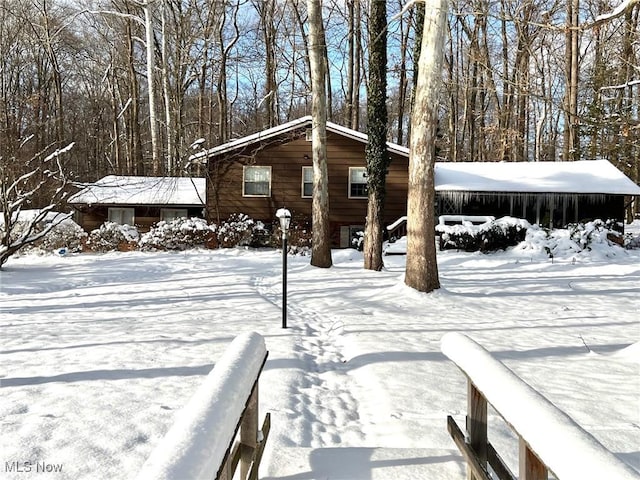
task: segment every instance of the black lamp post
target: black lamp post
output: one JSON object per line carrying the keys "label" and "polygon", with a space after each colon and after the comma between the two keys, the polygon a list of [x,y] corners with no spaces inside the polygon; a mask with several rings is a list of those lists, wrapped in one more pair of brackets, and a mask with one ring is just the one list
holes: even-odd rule
{"label": "black lamp post", "polygon": [[279,220],[282,233],[283,270],[282,302],[282,328],[287,328],[287,255],[288,245],[287,247],[288,236],[291,218],[291,213],[286,208],[281,208],[276,212],[276,216]]}

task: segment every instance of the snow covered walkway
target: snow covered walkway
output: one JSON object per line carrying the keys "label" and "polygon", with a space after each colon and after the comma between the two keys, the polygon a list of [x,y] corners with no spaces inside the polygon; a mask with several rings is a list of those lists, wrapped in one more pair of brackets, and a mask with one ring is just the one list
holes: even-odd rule
{"label": "snow covered walkway", "polygon": [[[489,255],[441,252],[438,260],[443,289],[427,296],[408,289],[402,282],[404,257],[387,257],[387,270],[377,273],[362,270],[362,255],[350,250],[334,252],[334,267],[326,270],[312,268],[307,257],[289,258],[289,329],[281,329],[281,256],[273,251],[224,250],[181,253],[132,253],[97,255],[25,257],[11,261],[0,274],[0,427],[0,467],[3,478],[30,478],[7,468],[41,462],[62,466],[62,472],[48,478],[132,478],[171,424],[175,412],[185,404],[233,338],[241,332],[256,331],[265,337],[269,356],[260,385],[261,414],[272,412],[272,428],[260,476],[270,479],[464,478],[460,457],[446,430],[447,414],[463,425],[467,391],[463,375],[440,353],[440,340],[447,331],[459,331],[470,335],[629,464],[640,470],[639,372],[640,251],[633,252],[547,259],[534,253],[508,252]],[[490,438],[513,469],[517,463],[517,446],[509,429],[490,411]]]}

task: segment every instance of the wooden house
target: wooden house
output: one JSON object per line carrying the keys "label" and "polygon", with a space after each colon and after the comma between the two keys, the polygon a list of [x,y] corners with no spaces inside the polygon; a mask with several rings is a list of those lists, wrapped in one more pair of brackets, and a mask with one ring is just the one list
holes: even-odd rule
{"label": "wooden house", "polygon": [[[206,164],[207,179],[197,178],[108,176],[86,187],[70,198],[69,202],[79,213],[77,220],[88,232],[108,220],[134,224],[144,231],[157,221],[186,216],[205,216],[209,222],[219,223],[233,214],[243,213],[266,224],[273,224],[278,208],[287,207],[298,222],[311,222],[312,186],[311,117],[307,116],[203,151],[191,157],[190,162]],[[465,163],[438,162],[435,167],[436,215],[513,216],[546,226],[560,227],[570,223],[598,218],[623,221],[625,203],[640,195],[640,187],[606,160],[569,162]],[[327,122],[327,154],[329,189],[329,218],[333,246],[348,247],[356,231],[364,230],[367,204],[365,149],[368,141],[366,134]],[[389,225],[406,215],[409,153],[407,148],[387,142],[391,162],[388,172],[384,224]]]}
{"label": "wooden house", "polygon": [[204,178],[155,177],[124,176],[109,175],[92,184],[87,185],[78,192],[70,197],[67,203],[76,210],[76,220],[86,232],[98,228],[107,221],[123,224],[135,225],[142,232],[148,231],[153,224],[161,220],[170,220],[182,217],[203,217],[206,183]]}
{"label": "wooden house", "polygon": [[[298,221],[310,221],[312,213],[312,156],[310,132],[312,119],[308,116],[207,150],[192,157],[192,162],[208,163],[207,206],[209,220],[216,223],[227,218],[234,213],[244,213],[269,225],[275,221],[275,212],[285,206]],[[365,147],[368,141],[365,134],[328,122],[327,127],[327,160],[329,188],[329,216],[332,245],[344,247],[350,246],[353,235],[364,228],[367,206]],[[388,171],[384,221],[387,225],[406,213],[408,168],[408,149],[388,142],[388,152],[392,160]]]}
{"label": "wooden house", "polygon": [[[625,203],[640,195],[640,188],[607,160],[566,162],[438,162],[435,167],[436,215],[512,216],[550,227],[561,227],[574,222],[596,219],[624,221]],[[208,164],[207,204],[208,218],[215,223],[234,213],[243,213],[266,223],[273,223],[276,210],[286,206],[298,219],[311,217],[312,169],[310,131],[312,119],[308,116],[221,145],[194,155],[191,161]],[[333,245],[347,247],[355,231],[363,230],[367,206],[365,148],[368,140],[365,134],[327,122],[327,153],[329,190],[330,226]],[[388,173],[384,223],[388,226],[406,214],[409,152],[407,148],[388,142],[388,151],[392,160]]]}

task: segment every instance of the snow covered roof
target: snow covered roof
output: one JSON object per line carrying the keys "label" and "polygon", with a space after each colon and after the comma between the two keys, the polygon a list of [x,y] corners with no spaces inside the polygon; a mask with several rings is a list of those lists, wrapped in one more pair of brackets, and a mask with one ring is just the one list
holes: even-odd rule
{"label": "snow covered roof", "polygon": [[499,192],[546,193],[603,194],[640,195],[640,187],[625,175],[607,160],[589,160],[569,162],[471,162],[437,163],[435,167],[435,189],[440,192]]}
{"label": "snow covered roof", "polygon": [[[44,214],[44,216],[40,221],[45,224],[53,223],[57,224],[65,222],[72,222],[69,217],[71,213],[66,213],[55,211],[49,211]],[[42,214],[42,209],[29,209],[27,210],[20,210],[16,218],[15,211],[12,217],[12,221],[25,222],[31,221]],[[2,211],[0,211],[0,226],[4,226],[4,216]]]}
{"label": "snow covered roof", "polygon": [[[247,136],[246,136],[198,153],[190,157],[191,162],[201,162],[206,160],[206,158],[217,155],[240,148],[257,142],[262,141],[306,127],[310,128],[312,124],[312,116],[306,116]],[[359,141],[365,144],[368,142],[368,136],[364,133],[336,124],[332,122],[327,122],[326,126],[328,131]],[[387,147],[391,152],[406,156],[409,156],[409,149],[387,141]]]}
{"label": "snow covered roof", "polygon": [[123,205],[171,205],[182,206],[195,205],[200,206],[204,205],[206,187],[205,178],[123,176],[109,175],[88,186],[70,197],[68,204],[100,204]]}

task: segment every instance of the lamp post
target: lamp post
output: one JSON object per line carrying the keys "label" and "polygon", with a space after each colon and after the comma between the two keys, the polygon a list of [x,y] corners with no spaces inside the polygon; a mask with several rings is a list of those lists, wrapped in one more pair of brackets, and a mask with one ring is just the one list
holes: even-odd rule
{"label": "lamp post", "polygon": [[282,233],[283,272],[282,299],[282,328],[287,328],[287,250],[288,248],[287,243],[291,217],[291,213],[285,208],[277,209],[276,216],[279,220]]}

